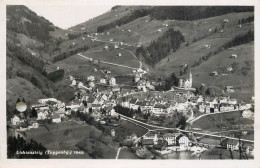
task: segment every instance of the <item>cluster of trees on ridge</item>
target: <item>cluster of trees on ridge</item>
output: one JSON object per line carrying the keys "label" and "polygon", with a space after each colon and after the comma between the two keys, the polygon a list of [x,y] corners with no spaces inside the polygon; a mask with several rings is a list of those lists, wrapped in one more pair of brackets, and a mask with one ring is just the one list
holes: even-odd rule
{"label": "cluster of trees on ridge", "polygon": [[[37,14],[29,10],[27,7],[19,5],[8,5],[7,8],[7,17],[8,15],[7,28],[10,32],[11,31],[15,32],[19,34],[20,33],[24,34],[29,37],[38,39],[40,41],[44,43],[50,39],[49,31],[54,31],[54,27],[52,23],[42,17],[37,16]],[[23,21],[22,18],[26,18]]]}
{"label": "cluster of trees on ridge", "polygon": [[89,48],[89,46],[85,45],[83,47],[79,47],[74,49],[71,49],[62,53],[58,54],[58,55],[53,57],[52,60],[53,63],[55,63],[59,61],[63,60],[71,56],[80,52],[84,52],[88,50]]}
{"label": "cluster of trees on ridge", "polygon": [[[26,142],[19,134],[17,138],[15,137],[9,136],[7,142],[7,154],[8,158],[20,159],[24,158],[23,159],[27,158],[28,159],[48,159],[49,157],[49,155],[45,153],[47,149],[40,143],[37,142],[31,139],[31,141],[30,142]],[[42,152],[42,155],[38,154],[17,154],[17,151],[24,151],[33,152],[38,151]]]}
{"label": "cluster of trees on ridge", "polygon": [[102,25],[97,27],[97,32],[99,33],[103,32],[112,28],[115,28],[116,26],[120,26],[124,24],[128,23],[140,17],[141,17],[145,16],[149,14],[149,10],[147,9],[139,9],[141,10],[137,10],[131,13],[126,16],[123,17],[108,24]]}
{"label": "cluster of trees on ridge", "polygon": [[170,28],[160,37],[156,40],[151,42],[151,43],[148,47],[144,47],[142,46],[136,49],[136,54],[139,58],[142,57],[144,58],[145,62],[151,65],[153,65],[161,60],[167,56],[171,51],[174,52],[178,49],[181,43],[185,41],[184,37],[180,31],[177,31],[171,28]]}
{"label": "cluster of trees on ridge", "polygon": [[195,67],[200,65],[203,61],[206,61],[211,57],[221,52],[225,49],[226,49],[243,44],[250,43],[248,42],[254,41],[254,32],[253,30],[249,30],[246,34],[242,35],[239,35],[234,38],[230,41],[224,44],[218,48],[214,51],[212,51],[208,53],[203,56],[197,61],[195,61],[191,67]]}
{"label": "cluster of trees on ridge", "polygon": [[241,19],[240,18],[237,24],[240,25],[238,24],[243,24],[247,23],[254,22],[254,16],[249,16],[249,17]]}
{"label": "cluster of trees on ridge", "polygon": [[155,87],[155,90],[160,91],[167,91],[171,89],[173,85],[174,86],[178,86],[179,82],[179,78],[177,77],[175,73],[172,73],[170,76],[164,79],[160,78],[159,78],[158,82],[160,83]]}
{"label": "cluster of trees on ridge", "polygon": [[[213,17],[222,15],[235,12],[235,13],[242,12],[252,12],[254,11],[254,7],[250,6],[154,6],[154,7],[143,9],[136,10],[130,14],[112,22],[108,24],[102,25],[97,27],[97,32],[103,32],[110,29],[130,22],[136,19],[142,17],[147,16],[149,15],[152,19],[163,20],[168,20],[166,19],[175,20],[188,20],[190,21],[197,20],[205,18]],[[120,7],[121,6],[116,6],[111,9],[113,10]]]}
{"label": "cluster of trees on ridge", "polygon": [[242,12],[250,12],[254,11],[254,7],[250,6],[156,6],[158,7],[153,7],[150,13],[150,16],[155,19],[162,20],[170,19],[173,20],[173,19],[178,20],[188,20],[190,21],[197,20],[205,18],[213,17],[222,15],[235,12],[235,13]]}

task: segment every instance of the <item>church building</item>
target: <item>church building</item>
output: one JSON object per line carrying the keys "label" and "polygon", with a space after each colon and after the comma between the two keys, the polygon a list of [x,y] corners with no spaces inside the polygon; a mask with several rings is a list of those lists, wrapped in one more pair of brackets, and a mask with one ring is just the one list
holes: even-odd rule
{"label": "church building", "polygon": [[182,88],[192,88],[192,74],[190,70],[190,72],[189,79],[184,80],[182,79],[179,80],[179,87]]}

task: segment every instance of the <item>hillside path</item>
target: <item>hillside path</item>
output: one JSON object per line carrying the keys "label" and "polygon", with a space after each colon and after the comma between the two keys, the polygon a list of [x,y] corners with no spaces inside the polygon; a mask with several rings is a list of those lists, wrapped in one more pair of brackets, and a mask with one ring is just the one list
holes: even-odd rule
{"label": "hillside path", "polygon": [[[126,68],[133,69],[139,69],[137,68],[136,68],[124,65],[114,63],[103,61],[98,61],[101,63],[112,65]],[[90,58],[80,53],[77,54],[77,55],[89,60],[90,60]]]}
{"label": "hillside path", "polygon": [[205,116],[213,115],[227,113],[238,111],[240,110],[233,110],[231,111],[220,112],[214,113],[204,114],[197,117],[186,122],[191,123],[192,123]]}
{"label": "hillside path", "polygon": [[[129,50],[125,49],[121,47],[120,49],[124,50],[130,53],[131,55],[132,53],[132,55],[135,59],[139,61],[140,67],[141,69],[142,65],[142,62],[139,60],[137,58],[135,54]],[[113,44],[117,44],[120,42],[114,41],[109,41],[98,39],[94,39],[92,36],[90,37],[96,41],[104,42]],[[135,46],[125,43],[123,44],[127,46],[135,47]]]}

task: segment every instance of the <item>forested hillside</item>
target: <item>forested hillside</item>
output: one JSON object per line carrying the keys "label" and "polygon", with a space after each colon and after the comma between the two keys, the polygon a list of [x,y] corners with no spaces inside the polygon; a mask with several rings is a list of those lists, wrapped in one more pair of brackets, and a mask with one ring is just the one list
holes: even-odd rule
{"label": "forested hillside", "polygon": [[149,46],[144,48],[143,46],[140,47],[136,49],[136,55],[139,57],[143,57],[147,64],[153,65],[158,62],[162,59],[166,57],[171,51],[175,52],[179,47],[181,43],[185,41],[184,36],[178,31],[173,30],[175,29],[170,28],[170,29],[166,31],[163,35],[156,40],[152,41],[150,45]]}
{"label": "forested hillside", "polygon": [[52,83],[62,79],[64,74],[61,69],[56,72],[55,70],[49,74],[46,71],[46,65],[56,67],[51,62],[52,58],[51,54],[57,45],[57,41],[62,41],[61,37],[57,38],[50,34],[50,32],[54,32],[59,29],[50,22],[42,17],[40,17],[25,6],[17,5],[9,5],[7,8],[7,30],[6,45],[7,67],[7,102],[12,108],[18,97],[23,97],[29,103],[34,103],[39,97],[53,96],[54,83]]}
{"label": "forested hillside", "polygon": [[150,13],[150,16],[155,19],[164,20],[170,19],[173,20],[173,19],[178,20],[186,20],[190,21],[202,19],[212,17],[223,15],[230,13],[246,12],[250,12],[254,11],[254,8],[249,6],[160,6],[158,7],[153,7]]}
{"label": "forested hillside", "polygon": [[42,17],[37,16],[37,14],[29,10],[26,6],[22,6],[11,5],[7,7],[7,14],[8,20],[7,25],[7,29],[18,34],[20,33],[25,35],[31,38],[35,38],[41,42],[44,43],[50,39],[49,31],[54,31],[54,25],[47,20]]}

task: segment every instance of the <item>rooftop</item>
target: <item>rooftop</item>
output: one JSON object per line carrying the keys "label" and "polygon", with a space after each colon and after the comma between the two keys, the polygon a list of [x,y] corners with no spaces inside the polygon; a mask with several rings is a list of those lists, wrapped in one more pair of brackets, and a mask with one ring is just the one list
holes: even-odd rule
{"label": "rooftop", "polygon": [[142,145],[153,145],[154,143],[153,139],[142,139],[142,142],[141,140]]}

